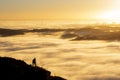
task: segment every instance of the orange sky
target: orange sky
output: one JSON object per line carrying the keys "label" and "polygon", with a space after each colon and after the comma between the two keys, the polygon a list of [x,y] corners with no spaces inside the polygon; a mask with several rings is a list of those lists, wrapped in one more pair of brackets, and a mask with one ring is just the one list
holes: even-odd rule
{"label": "orange sky", "polygon": [[117,19],[117,21],[120,17],[120,0],[0,0],[0,19],[67,19],[71,20],[74,19],[80,20],[87,19],[91,20],[96,19],[107,19],[105,20],[113,19]]}

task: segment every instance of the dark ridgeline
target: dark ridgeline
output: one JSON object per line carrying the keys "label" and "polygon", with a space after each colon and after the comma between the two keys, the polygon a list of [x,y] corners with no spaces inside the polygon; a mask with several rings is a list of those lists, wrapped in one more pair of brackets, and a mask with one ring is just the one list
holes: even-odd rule
{"label": "dark ridgeline", "polygon": [[26,33],[30,33],[28,32],[35,33],[40,33],[44,35],[49,35],[53,33],[64,31],[64,29],[34,29],[30,30],[26,29],[12,29],[0,28],[0,36],[2,37],[6,37],[18,35],[24,35]]}
{"label": "dark ridgeline", "polygon": [[19,29],[21,30],[16,30],[10,29],[0,28],[0,36],[4,37],[17,35],[23,35],[25,31],[26,30]]}
{"label": "dark ridgeline", "polygon": [[51,76],[51,72],[41,67],[29,65],[23,61],[21,60],[17,60],[13,58],[7,57],[0,57],[0,79],[7,80],[67,80],[63,78],[58,76]]}
{"label": "dark ridgeline", "polygon": [[57,32],[62,32],[64,33],[60,34],[61,37],[59,38],[66,39],[70,39],[70,41],[74,41],[87,40],[97,40],[112,41],[120,41],[120,27],[115,27],[105,26],[105,28],[103,24],[103,26],[101,25],[102,26],[91,27],[87,26],[89,27],[80,28],[66,29],[30,29],[32,30],[24,29],[10,29],[0,28],[0,37],[6,37],[18,35],[24,35],[26,33],[39,33],[36,35],[51,35]]}

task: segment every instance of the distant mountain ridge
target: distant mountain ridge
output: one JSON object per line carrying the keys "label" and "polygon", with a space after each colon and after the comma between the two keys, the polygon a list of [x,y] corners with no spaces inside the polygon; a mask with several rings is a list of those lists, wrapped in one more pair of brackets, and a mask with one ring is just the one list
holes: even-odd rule
{"label": "distant mountain ridge", "polygon": [[[48,29],[50,28],[46,29],[48,28],[42,29],[34,29],[30,30],[24,29],[15,29],[17,30],[13,29],[10,29],[0,28],[0,36],[2,37],[6,37],[18,35],[24,35],[26,33],[39,33],[36,35],[51,35],[57,32],[63,32],[58,34],[59,35],[61,39],[68,39],[72,41],[88,40],[100,40],[111,41],[115,41],[113,40],[118,41],[120,41],[120,27],[114,27],[104,26],[106,27],[102,26],[97,26],[95,27],[88,27],[80,28],[64,29]],[[40,33],[42,34],[39,34]]]}

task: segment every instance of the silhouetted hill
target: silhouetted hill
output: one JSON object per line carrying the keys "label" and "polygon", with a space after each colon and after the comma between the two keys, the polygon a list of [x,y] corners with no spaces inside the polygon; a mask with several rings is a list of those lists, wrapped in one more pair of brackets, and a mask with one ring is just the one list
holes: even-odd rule
{"label": "silhouetted hill", "polygon": [[102,27],[90,27],[92,28],[88,27],[83,28],[70,30],[67,30],[62,34],[61,38],[64,39],[69,38],[67,39],[72,38],[71,41],[88,40],[99,40],[112,41],[116,40],[120,41],[120,28],[116,27],[104,27],[106,28]]}
{"label": "silhouetted hill", "polygon": [[18,35],[24,35],[26,33],[42,33],[44,35],[49,35],[53,33],[64,31],[64,29],[34,29],[30,30],[24,29],[10,29],[0,28],[0,36],[2,37],[6,37]]}
{"label": "silhouetted hill", "polygon": [[63,78],[58,76],[51,76],[51,72],[41,67],[35,67],[31,65],[26,64],[25,62],[21,60],[17,60],[13,58],[7,57],[0,57],[0,79],[7,80],[67,80]]}
{"label": "silhouetted hill", "polygon": [[17,35],[23,35],[24,34],[26,30],[22,29],[16,30],[10,29],[0,28],[0,36],[4,37]]}
{"label": "silhouetted hill", "polygon": [[48,29],[50,28],[46,29],[48,28],[42,29],[30,29],[32,30],[24,29],[10,29],[0,28],[0,35],[1,37],[5,37],[17,35],[24,35],[26,33],[41,33],[36,35],[51,35],[57,32],[63,32],[62,34],[60,33],[59,36],[60,34],[60,38],[65,39],[71,39],[72,41],[87,40],[99,40],[112,41],[116,40],[120,41],[120,27],[116,27],[104,26],[97,26],[95,27],[85,27],[81,28],[65,29]]}

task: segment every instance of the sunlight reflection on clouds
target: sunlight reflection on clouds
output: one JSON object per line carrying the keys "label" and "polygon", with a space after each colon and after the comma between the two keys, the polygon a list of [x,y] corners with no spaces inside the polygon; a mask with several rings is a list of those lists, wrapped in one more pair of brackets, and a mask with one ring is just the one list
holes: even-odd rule
{"label": "sunlight reflection on clouds", "polygon": [[31,60],[35,57],[37,58],[37,64],[46,68],[53,72],[53,75],[61,75],[61,76],[66,78],[69,80],[119,80],[120,78],[119,76],[120,72],[120,53],[119,55],[120,49],[119,51],[120,44],[119,42],[115,42],[95,41],[74,41],[74,42],[62,39],[54,38],[49,36],[45,37],[39,37],[31,34],[27,35],[17,36],[4,38],[0,38],[0,51],[1,49],[0,55],[3,56],[8,56],[24,60],[28,63],[31,64]]}

